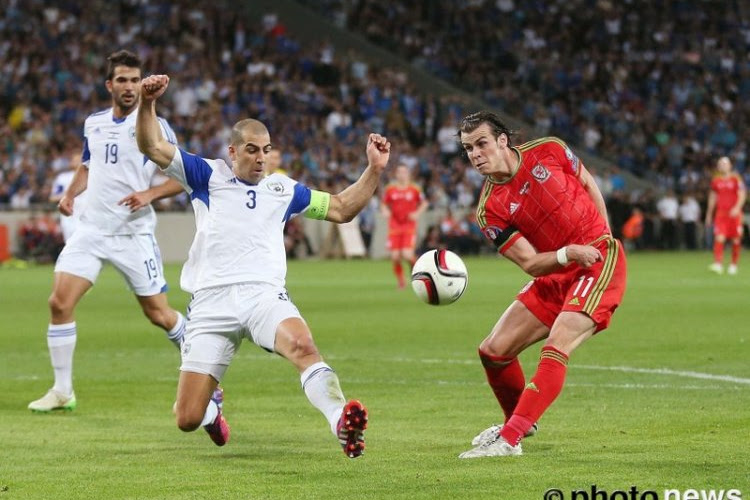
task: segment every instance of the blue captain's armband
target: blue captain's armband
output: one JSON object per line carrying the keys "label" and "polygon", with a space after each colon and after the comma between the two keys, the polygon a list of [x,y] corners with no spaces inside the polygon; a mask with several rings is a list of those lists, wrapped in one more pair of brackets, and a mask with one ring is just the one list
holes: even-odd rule
{"label": "blue captain's armband", "polygon": [[310,202],[308,208],[305,212],[305,217],[312,219],[321,220],[325,219],[329,211],[331,194],[326,192],[311,190]]}

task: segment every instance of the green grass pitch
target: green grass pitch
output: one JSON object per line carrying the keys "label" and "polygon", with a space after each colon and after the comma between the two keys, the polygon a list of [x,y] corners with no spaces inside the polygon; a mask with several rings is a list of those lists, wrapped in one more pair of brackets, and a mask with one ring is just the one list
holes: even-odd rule
{"label": "green grass pitch", "polygon": [[[649,254],[630,255],[628,292],[609,329],[583,345],[572,357],[565,390],[542,419],[538,435],[524,441],[524,456],[463,461],[457,458],[476,433],[499,419],[499,411],[476,356],[476,347],[527,279],[512,263],[492,257],[466,259],[471,280],[464,298],[449,307],[431,307],[418,302],[410,290],[397,290],[387,261],[294,261],[289,263],[288,290],[310,325],[322,354],[339,374],[345,394],[365,401],[370,412],[366,454],[358,460],[347,460],[322,417],[304,398],[296,372],[287,362],[246,342],[227,373],[225,413],[233,431],[230,443],[219,449],[202,430],[187,435],[176,428],[171,412],[179,366],[178,354],[159,330],[147,323],[118,274],[109,267],[79,306],[75,382],[79,408],[68,414],[32,415],[25,406],[48,390],[52,379],[46,345],[47,305],[52,278],[51,267],[0,270],[0,499],[331,499],[354,498],[415,499],[452,498],[541,499],[548,488],[559,488],[570,499],[572,490],[654,490],[664,499],[664,489],[739,490],[750,499],[750,263],[735,277],[708,274],[709,253]],[[189,297],[178,288],[179,266],[167,266],[171,305],[184,311]],[[533,346],[521,358],[527,377],[534,371],[540,346]]]}

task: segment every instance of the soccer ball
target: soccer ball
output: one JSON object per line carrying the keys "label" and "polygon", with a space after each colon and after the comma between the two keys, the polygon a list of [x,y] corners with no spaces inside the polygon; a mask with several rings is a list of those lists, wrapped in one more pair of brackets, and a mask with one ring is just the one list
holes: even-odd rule
{"label": "soccer ball", "polygon": [[431,305],[448,305],[459,299],[465,291],[468,280],[468,274],[465,264],[459,256],[449,250],[430,250],[419,257],[412,269],[411,281],[413,290],[419,299]]}

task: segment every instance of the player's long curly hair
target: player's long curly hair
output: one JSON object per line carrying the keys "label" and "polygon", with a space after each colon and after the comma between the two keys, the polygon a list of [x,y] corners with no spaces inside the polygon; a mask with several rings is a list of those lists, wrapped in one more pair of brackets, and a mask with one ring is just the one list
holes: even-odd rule
{"label": "player's long curly hair", "polygon": [[504,133],[508,137],[508,146],[511,146],[511,137],[516,133],[510,130],[504,122],[495,113],[488,111],[480,111],[468,115],[463,118],[459,124],[457,136],[460,140],[461,133],[471,133],[484,123],[489,125],[495,139]]}

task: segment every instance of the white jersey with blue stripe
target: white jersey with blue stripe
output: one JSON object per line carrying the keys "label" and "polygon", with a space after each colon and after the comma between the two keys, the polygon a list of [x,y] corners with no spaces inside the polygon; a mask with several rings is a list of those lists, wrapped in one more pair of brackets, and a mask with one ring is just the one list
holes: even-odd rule
{"label": "white jersey with blue stripe", "polygon": [[[147,190],[158,167],[139,151],[135,138],[135,128],[137,109],[121,119],[115,118],[111,108],[91,115],[86,120],[84,126],[84,146],[81,163],[88,168],[87,197],[87,206],[81,215],[80,224],[96,231],[101,234],[136,234],[153,233],[156,225],[156,218],[153,208],[149,205],[131,214],[127,206],[119,206],[118,202],[132,192]],[[159,119],[163,136],[172,143],[176,143],[175,134],[164,119]]]}
{"label": "white jersey with blue stripe", "polygon": [[205,159],[178,149],[171,163],[164,172],[182,184],[191,198],[196,220],[196,234],[181,274],[181,287],[190,294],[204,288],[248,282],[259,282],[284,287],[287,267],[283,233],[284,225],[288,219],[307,210],[311,199],[311,189],[282,174],[272,174],[264,178],[257,184],[249,184],[235,176],[230,166],[220,159]]}

